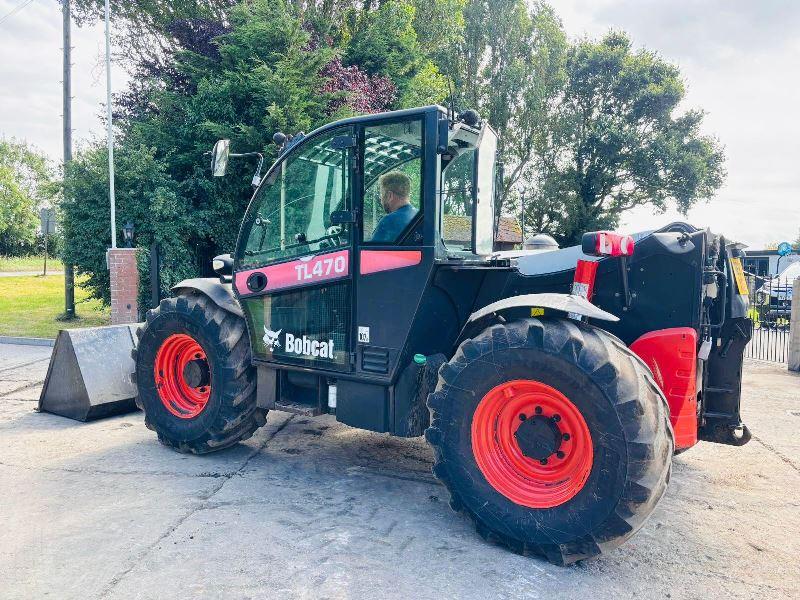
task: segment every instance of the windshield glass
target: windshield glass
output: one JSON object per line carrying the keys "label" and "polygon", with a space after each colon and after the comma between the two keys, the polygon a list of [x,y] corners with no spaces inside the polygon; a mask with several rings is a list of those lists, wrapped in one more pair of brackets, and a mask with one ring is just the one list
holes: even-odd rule
{"label": "windshield glass", "polygon": [[246,242],[239,258],[242,267],[256,266],[305,254],[333,249],[349,244],[349,224],[332,226],[330,215],[335,211],[348,210],[350,193],[350,160],[351,148],[345,143],[337,143],[352,135],[352,129],[348,127],[335,129],[303,144],[303,148],[288,156],[271,174],[256,197],[247,218]]}

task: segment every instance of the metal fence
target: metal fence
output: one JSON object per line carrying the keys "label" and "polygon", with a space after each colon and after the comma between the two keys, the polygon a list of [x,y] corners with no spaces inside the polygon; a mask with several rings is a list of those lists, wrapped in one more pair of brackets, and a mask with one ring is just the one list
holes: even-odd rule
{"label": "metal fence", "polygon": [[749,315],[753,323],[753,334],[750,342],[745,349],[745,356],[761,360],[783,363],[787,362],[788,353],[792,296],[794,278],[780,277],[768,278],[747,274],[750,297]]}

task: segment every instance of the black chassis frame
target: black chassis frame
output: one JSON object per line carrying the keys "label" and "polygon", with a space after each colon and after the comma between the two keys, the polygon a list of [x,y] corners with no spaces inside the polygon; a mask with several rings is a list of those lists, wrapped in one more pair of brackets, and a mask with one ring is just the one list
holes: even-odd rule
{"label": "black chassis frame", "polygon": [[[429,422],[425,399],[435,383],[437,367],[452,356],[459,343],[491,320],[531,317],[531,307],[518,307],[470,324],[470,314],[494,301],[518,295],[545,292],[569,293],[574,273],[574,260],[571,267],[524,276],[510,261],[490,256],[449,255],[441,239],[438,146],[441,121],[448,117],[443,107],[429,107],[354,118],[326,125],[305,137],[304,141],[347,123],[361,131],[364,126],[417,116],[424,118],[422,244],[401,246],[405,250],[420,250],[422,259],[418,265],[364,276],[359,274],[359,230],[353,231],[351,244],[349,365],[341,371],[260,358],[252,352],[258,371],[258,398],[261,406],[312,415],[328,412],[328,386],[337,385],[336,420],[355,427],[402,436],[420,436]],[[684,224],[673,224],[638,240],[634,256],[626,260],[600,259],[593,303],[622,319],[618,322],[598,321],[594,323],[629,344],[647,331],[684,325],[696,329],[701,340],[710,340],[712,350],[702,372],[699,422],[701,439],[738,445],[747,441],[749,434],[742,424],[739,409],[743,349],[751,335],[746,300],[736,293],[724,239]],[[243,297],[234,291],[246,317],[252,344],[261,334],[253,330],[248,304],[259,295]],[[363,323],[380,332],[370,343],[359,343],[354,330]],[[239,235],[233,272],[240,270],[240,250],[243,246],[246,217]],[[263,180],[268,181],[272,173],[300,142],[282,153]],[[412,359],[418,353],[428,358],[424,367]],[[355,190],[361,190],[361,168],[356,172]],[[351,202],[358,210],[362,200],[357,191]],[[575,248],[556,251],[580,257]],[[369,250],[399,248],[369,244]],[[716,287],[716,299],[707,292]]]}

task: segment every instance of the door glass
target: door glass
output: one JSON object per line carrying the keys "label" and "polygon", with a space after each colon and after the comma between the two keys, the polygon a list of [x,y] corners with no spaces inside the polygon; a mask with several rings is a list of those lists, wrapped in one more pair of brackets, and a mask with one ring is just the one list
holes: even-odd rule
{"label": "door glass", "polygon": [[420,221],[416,218],[422,209],[422,120],[414,120],[365,128],[364,163],[363,241],[387,244],[399,243],[405,239],[416,242],[407,235]]}
{"label": "door glass", "polygon": [[484,127],[479,145],[477,171],[477,187],[476,234],[475,253],[483,255],[491,254],[493,250],[495,225],[494,204],[495,184],[495,167],[497,147],[497,138],[493,131],[490,127]]}
{"label": "door glass", "polygon": [[450,161],[443,169],[441,189],[443,213],[442,218],[442,235],[444,243],[449,250],[461,252],[465,251],[472,252],[473,204],[475,191],[473,186],[476,155],[476,149],[466,149]]}
{"label": "door glass", "polygon": [[346,127],[333,130],[311,141],[290,156],[272,173],[259,192],[249,212],[245,227],[249,227],[244,247],[239,257],[241,267],[246,268],[310,253],[325,251],[348,245],[350,238],[350,224],[332,226],[330,216],[334,211],[349,210],[350,184],[350,150],[347,138],[352,135],[352,128]]}

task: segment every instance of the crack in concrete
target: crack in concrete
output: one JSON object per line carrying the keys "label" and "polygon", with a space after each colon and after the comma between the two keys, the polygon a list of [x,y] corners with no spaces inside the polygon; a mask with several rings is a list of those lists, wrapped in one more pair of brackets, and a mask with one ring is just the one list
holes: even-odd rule
{"label": "crack in concrete", "polygon": [[756,435],[752,435],[752,439],[756,441],[762,445],[766,449],[772,453],[780,459],[780,460],[788,465],[796,471],[800,473],[800,468],[789,458],[780,453],[777,449]]}
{"label": "crack in concrete", "polygon": [[279,434],[293,419],[294,414],[287,419],[252,452],[248,455],[239,468],[229,476],[223,476],[220,482],[216,485],[204,496],[199,497],[202,502],[192,507],[163,532],[155,541],[147,546],[134,557],[129,566],[117,574],[107,583],[99,594],[97,598],[106,598],[113,592],[114,588],[162,542],[187,520],[196,513],[204,510],[209,500],[215,496],[234,475],[241,474],[252,459],[264,450],[267,444]]}
{"label": "crack in concrete", "polygon": [[51,360],[49,356],[48,357],[34,360],[26,363],[11,366],[2,368],[0,368],[0,373],[5,373],[3,372],[19,369],[33,365],[42,362]]}
{"label": "crack in concrete", "polygon": [[176,477],[199,478],[230,478],[238,475],[242,475],[239,470],[218,472],[214,471],[198,473],[193,474],[168,471],[138,470],[120,471],[122,470],[106,470],[102,469],[58,467],[40,467],[38,468],[23,464],[19,464],[0,461],[0,466],[24,470],[34,472],[51,472],[90,475],[113,476],[125,476],[129,475],[142,476],[161,476]]}
{"label": "crack in concrete", "polygon": [[[0,399],[11,399],[7,397],[18,392],[33,388],[44,383],[44,380],[39,381],[29,382],[2,394],[0,394]],[[38,400],[14,399],[12,400],[29,401],[39,401]]]}

